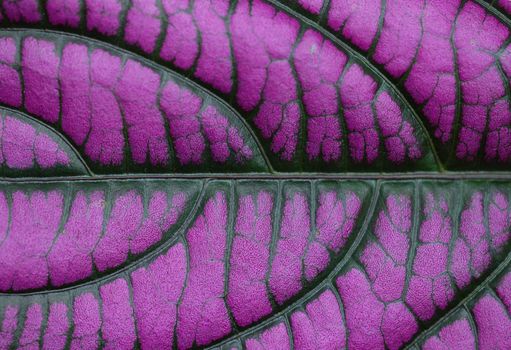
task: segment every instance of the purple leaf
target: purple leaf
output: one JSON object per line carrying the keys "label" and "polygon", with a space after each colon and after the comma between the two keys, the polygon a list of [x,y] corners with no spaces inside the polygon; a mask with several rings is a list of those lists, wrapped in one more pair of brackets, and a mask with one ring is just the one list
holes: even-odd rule
{"label": "purple leaf", "polygon": [[511,8],[506,1],[382,0],[200,0],[0,0],[0,305],[0,349],[193,349],[511,349],[511,174],[511,86]]}

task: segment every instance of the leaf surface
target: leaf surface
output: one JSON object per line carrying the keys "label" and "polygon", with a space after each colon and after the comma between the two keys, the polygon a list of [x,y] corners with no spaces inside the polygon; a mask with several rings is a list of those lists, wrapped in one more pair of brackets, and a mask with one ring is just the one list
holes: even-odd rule
{"label": "leaf surface", "polygon": [[511,16],[506,1],[226,0],[0,0],[0,349],[69,349],[180,349],[203,348],[230,349],[511,349],[511,254],[511,178],[510,41]]}

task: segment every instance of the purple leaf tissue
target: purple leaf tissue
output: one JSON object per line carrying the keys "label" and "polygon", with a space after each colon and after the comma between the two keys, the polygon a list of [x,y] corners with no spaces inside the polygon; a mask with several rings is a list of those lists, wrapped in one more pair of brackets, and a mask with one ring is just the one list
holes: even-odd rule
{"label": "purple leaf tissue", "polygon": [[0,349],[220,349],[375,350],[511,349],[511,0],[0,0]]}

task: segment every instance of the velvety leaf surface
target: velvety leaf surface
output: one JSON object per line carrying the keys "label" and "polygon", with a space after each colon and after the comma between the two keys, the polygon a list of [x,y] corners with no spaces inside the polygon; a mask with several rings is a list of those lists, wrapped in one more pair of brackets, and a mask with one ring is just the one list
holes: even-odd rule
{"label": "velvety leaf surface", "polygon": [[34,176],[75,175],[85,175],[89,173],[86,165],[71,145],[55,131],[36,122],[31,118],[18,112],[0,108],[0,174],[5,177]]}
{"label": "velvety leaf surface", "polygon": [[511,88],[511,8],[507,1],[455,0],[0,0],[0,349],[392,349],[511,349]]}

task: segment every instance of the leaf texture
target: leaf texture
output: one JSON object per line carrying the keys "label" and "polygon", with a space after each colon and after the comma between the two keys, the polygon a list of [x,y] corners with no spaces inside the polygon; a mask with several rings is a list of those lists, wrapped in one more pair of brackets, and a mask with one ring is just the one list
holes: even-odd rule
{"label": "leaf texture", "polygon": [[511,176],[510,44],[511,8],[506,1],[460,0],[376,0],[0,0],[0,349],[428,349],[511,349]]}

